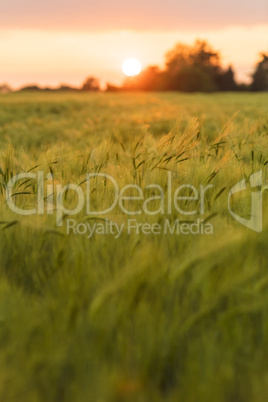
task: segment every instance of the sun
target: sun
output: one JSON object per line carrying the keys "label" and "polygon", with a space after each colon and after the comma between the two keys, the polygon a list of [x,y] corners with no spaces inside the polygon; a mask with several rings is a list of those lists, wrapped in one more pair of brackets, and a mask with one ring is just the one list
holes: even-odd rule
{"label": "sun", "polygon": [[130,59],[125,60],[122,66],[122,70],[125,75],[129,77],[133,77],[138,75],[141,71],[141,64],[138,60],[134,58],[130,58]]}

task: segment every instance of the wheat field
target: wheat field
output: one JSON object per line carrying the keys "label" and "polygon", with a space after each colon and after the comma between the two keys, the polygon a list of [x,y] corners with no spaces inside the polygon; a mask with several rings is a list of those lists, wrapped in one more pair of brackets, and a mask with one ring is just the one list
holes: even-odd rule
{"label": "wheat field", "polygon": [[[218,94],[134,93],[116,94],[12,93],[0,96],[0,343],[0,400],[7,402],[79,402],[171,401],[196,402],[266,402],[268,393],[268,207],[268,201],[265,189],[268,158],[268,94]],[[70,218],[84,229],[111,222],[124,226],[128,218],[118,204],[105,216],[87,213],[85,207],[70,217],[66,213],[58,213],[57,190],[70,184],[84,193],[88,190],[87,174],[94,174],[90,189],[90,204],[97,210],[105,209],[113,203],[114,193],[112,183],[100,174],[111,175],[120,188],[134,184],[151,200],[149,210],[160,212],[145,215],[141,199],[135,201],[131,215],[139,224],[163,225],[167,218],[171,225],[178,219],[189,224],[199,218],[199,225],[210,225],[214,233],[205,234],[147,233],[123,230],[119,236],[94,232],[91,236],[74,230],[67,231]],[[263,173],[263,230],[259,234],[238,223],[228,211],[228,195],[231,188],[243,179],[248,183],[252,174],[259,171]],[[6,199],[8,184],[18,173],[43,173],[45,185],[42,204],[48,213],[23,216],[9,209]],[[35,208],[40,195],[36,179],[32,176],[16,181],[11,199],[14,205],[23,210]],[[184,213],[181,217],[174,208],[160,210],[161,204],[155,190],[161,187],[165,199],[173,197],[177,186],[189,186],[200,190],[200,186],[208,186],[202,209],[188,187],[180,205]],[[233,197],[232,208],[239,215],[248,219],[251,207],[249,187],[241,196]],[[77,205],[78,190],[67,189],[64,194],[64,208],[71,210]],[[172,182],[172,190],[166,184],[169,177]],[[130,193],[137,196],[133,187]]]}

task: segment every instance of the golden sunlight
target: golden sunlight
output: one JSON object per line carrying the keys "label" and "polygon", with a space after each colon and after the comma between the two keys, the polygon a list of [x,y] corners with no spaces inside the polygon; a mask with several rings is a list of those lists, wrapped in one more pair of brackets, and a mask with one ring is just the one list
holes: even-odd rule
{"label": "golden sunlight", "polygon": [[125,60],[122,66],[122,70],[125,75],[129,77],[133,77],[138,75],[141,71],[141,64],[138,60],[134,58],[130,58],[130,59]]}

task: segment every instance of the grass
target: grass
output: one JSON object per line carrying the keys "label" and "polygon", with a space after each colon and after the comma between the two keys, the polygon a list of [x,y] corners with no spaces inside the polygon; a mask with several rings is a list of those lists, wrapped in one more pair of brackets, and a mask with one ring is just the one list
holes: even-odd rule
{"label": "grass", "polygon": [[[268,390],[268,257],[267,246],[268,224],[267,194],[263,192],[264,206],[263,232],[256,233],[242,226],[231,217],[227,206],[228,192],[238,182],[262,169],[265,180],[268,161],[268,139],[267,94],[218,94],[214,95],[148,94],[21,94],[0,95],[0,316],[0,401],[28,402],[45,401],[88,402],[162,401],[205,402],[266,402]],[[133,216],[141,223],[162,223],[168,218],[173,223],[177,218],[188,221],[199,218],[214,225],[214,235],[139,234],[123,232],[118,239],[111,235],[93,235],[90,239],[85,235],[65,234],[68,217],[63,216],[63,226],[57,226],[56,215],[23,216],[13,213],[5,203],[6,185],[15,174],[28,171],[50,175],[45,183],[57,192],[57,186],[72,183],[86,191],[86,173],[106,173],[114,177],[120,188],[128,184],[137,184],[148,198],[153,196],[148,184],[158,184],[168,196],[167,173],[172,172],[172,196],[178,185],[212,185],[205,198],[204,213],[183,217],[174,210],[150,216],[144,214]],[[35,208],[38,197],[36,179],[18,181],[14,201],[19,208]],[[113,187],[104,180],[92,180],[91,195],[92,206],[103,208],[113,201]],[[247,217],[250,211],[250,191],[244,197],[234,197],[233,208],[239,215]],[[126,216],[118,206],[105,217],[120,224],[126,223]],[[92,223],[98,221],[83,209],[73,219],[81,223]],[[73,208],[77,201],[75,191],[66,192],[64,206]],[[181,203],[182,210],[189,212],[200,205],[188,199]],[[155,211],[160,207],[156,197],[149,207]],[[44,196],[47,207],[50,194],[46,192]],[[143,207],[137,201],[134,208]]]}

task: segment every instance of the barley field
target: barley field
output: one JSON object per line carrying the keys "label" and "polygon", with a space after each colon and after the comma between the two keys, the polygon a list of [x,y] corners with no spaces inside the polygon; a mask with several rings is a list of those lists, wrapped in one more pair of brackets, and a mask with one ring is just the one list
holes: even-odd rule
{"label": "barley field", "polygon": [[[267,402],[268,392],[268,198],[265,190],[268,159],[268,94],[224,94],[126,93],[122,94],[22,93],[0,95],[0,373],[0,401],[9,402],[150,402]],[[262,171],[263,185],[258,189],[263,199],[263,229],[258,233],[240,224],[228,211],[228,195],[232,187],[244,179],[248,189],[232,197],[232,211],[245,219],[250,219],[251,203],[250,175]],[[112,206],[114,198],[114,186],[111,176],[120,189],[132,185],[124,193],[134,198],[117,205],[106,214],[97,213]],[[67,212],[76,208],[80,194],[89,194],[90,211],[85,207],[70,216]],[[196,233],[176,233],[174,229],[177,219],[187,227],[195,222]],[[178,186],[184,187],[179,204],[181,213],[175,208],[174,197]],[[20,214],[10,208],[10,204],[22,211],[40,208],[37,213],[29,215]],[[120,234],[101,231],[113,224],[123,228]],[[44,177],[43,193],[36,177]],[[24,173],[24,177],[12,182],[18,173]],[[126,230],[130,218],[135,228]],[[59,191],[64,188],[63,196],[59,198]],[[159,194],[165,198],[162,205]],[[167,222],[167,232],[162,231]]]}

